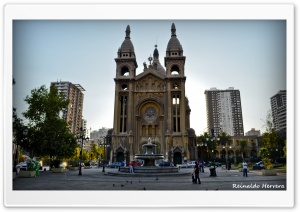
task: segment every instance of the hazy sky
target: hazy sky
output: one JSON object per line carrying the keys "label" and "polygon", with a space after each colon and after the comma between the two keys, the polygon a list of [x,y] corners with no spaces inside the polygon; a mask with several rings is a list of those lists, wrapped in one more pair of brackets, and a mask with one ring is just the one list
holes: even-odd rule
{"label": "hazy sky", "polygon": [[267,113],[270,108],[270,97],[274,95],[280,90],[286,90],[286,22],[278,20],[247,20],[216,21],[204,20],[192,20],[186,21],[178,20],[146,21],[142,20],[102,21],[60,21],[50,21],[19,20],[13,22],[13,76],[17,82],[13,89],[13,106],[17,108],[18,113],[24,112],[28,106],[24,101],[25,95],[30,95],[30,91],[43,85],[50,87],[50,83],[59,80],[79,84],[85,89],[84,96],[83,116],[87,121],[87,126],[93,130],[105,127],[111,128],[113,124],[114,91],[115,84],[113,79],[116,75],[116,64],[114,60],[117,56],[117,52],[125,37],[126,26],[130,24],[131,32],[131,40],[134,46],[138,65],[136,74],[142,73],[144,60],[148,63],[147,58],[153,54],[154,46],[157,42],[160,62],[163,66],[166,48],[171,35],[171,23],[175,23],[177,36],[183,48],[183,53],[186,58],[185,68],[186,82],[186,92],[191,110],[191,127],[195,129],[197,135],[202,134],[206,127],[206,112],[204,91],[214,87],[221,89],[226,89],[230,87],[240,90],[244,125],[244,133],[252,128],[259,129],[263,132]]}

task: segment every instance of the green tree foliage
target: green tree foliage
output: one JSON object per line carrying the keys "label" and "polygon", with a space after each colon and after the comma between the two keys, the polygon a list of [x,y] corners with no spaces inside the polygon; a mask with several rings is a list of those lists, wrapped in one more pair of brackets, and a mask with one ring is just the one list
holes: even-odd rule
{"label": "green tree foliage", "polygon": [[[239,145],[240,143],[238,150],[238,152],[242,153],[241,154],[245,153],[246,155],[249,151],[249,146],[247,140],[240,140]],[[244,155],[243,156],[244,158]]]}
{"label": "green tree foliage", "polygon": [[259,155],[263,158],[268,158],[269,156],[269,150],[266,148],[261,148],[259,151]]}
{"label": "green tree foliage", "polygon": [[225,132],[221,132],[221,134],[219,136],[219,140],[217,141],[218,145],[226,146],[227,145],[231,145],[233,143],[232,138],[230,135]]}
{"label": "green tree foliage", "polygon": [[275,158],[284,156],[284,149],[286,136],[284,132],[278,131],[274,128],[272,115],[270,110],[268,113],[266,119],[266,132],[263,133],[261,139],[262,146],[268,149],[269,153],[269,158]]}
{"label": "green tree foliage", "polygon": [[286,141],[285,139],[284,144],[285,144],[283,148],[284,156],[285,158],[286,156]]}
{"label": "green tree foliage", "polygon": [[72,157],[74,155],[77,145],[75,136],[70,131],[68,125],[64,119],[60,116],[64,108],[67,108],[69,102],[61,92],[59,95],[57,88],[53,85],[52,85],[49,92],[44,85],[31,91],[31,96],[27,96],[25,100],[29,106],[27,111],[23,113],[24,117],[28,120],[28,130],[27,139],[28,145],[23,147],[30,152],[31,156],[44,156],[48,155],[57,159]]}

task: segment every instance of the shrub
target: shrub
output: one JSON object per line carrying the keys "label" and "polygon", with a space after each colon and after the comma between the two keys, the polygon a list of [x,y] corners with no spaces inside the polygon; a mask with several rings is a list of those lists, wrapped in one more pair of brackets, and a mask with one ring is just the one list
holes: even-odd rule
{"label": "shrub", "polygon": [[272,163],[271,163],[269,158],[263,158],[262,160],[264,164],[264,168],[267,170],[273,169],[273,167],[274,167]]}

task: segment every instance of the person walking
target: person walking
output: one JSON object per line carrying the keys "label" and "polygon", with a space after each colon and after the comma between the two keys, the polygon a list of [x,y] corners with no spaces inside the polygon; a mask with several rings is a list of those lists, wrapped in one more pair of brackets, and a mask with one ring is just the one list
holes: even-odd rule
{"label": "person walking", "polygon": [[134,168],[134,162],[132,160],[129,165],[130,165],[130,173],[134,173],[133,166]]}
{"label": "person walking", "polygon": [[204,172],[204,168],[203,161],[200,161],[200,172],[204,173],[202,172]]}
{"label": "person walking", "polygon": [[197,180],[198,180],[198,184],[202,184],[201,183],[199,176],[199,165],[197,161],[196,164],[194,168],[194,172],[195,178],[194,183],[197,184]]}
{"label": "person walking", "polygon": [[246,177],[247,177],[247,162],[244,160],[242,164],[243,166],[243,176]]}

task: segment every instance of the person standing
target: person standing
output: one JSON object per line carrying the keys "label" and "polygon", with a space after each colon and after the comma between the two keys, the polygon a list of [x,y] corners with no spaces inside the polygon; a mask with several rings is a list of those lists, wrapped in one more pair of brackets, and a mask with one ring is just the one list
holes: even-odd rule
{"label": "person standing", "polygon": [[244,159],[243,164],[243,176],[246,177],[247,177],[247,163]]}
{"label": "person standing", "polygon": [[194,168],[194,172],[195,178],[194,183],[197,184],[197,180],[198,180],[198,184],[202,184],[201,183],[199,176],[199,165],[197,161],[196,164]]}

